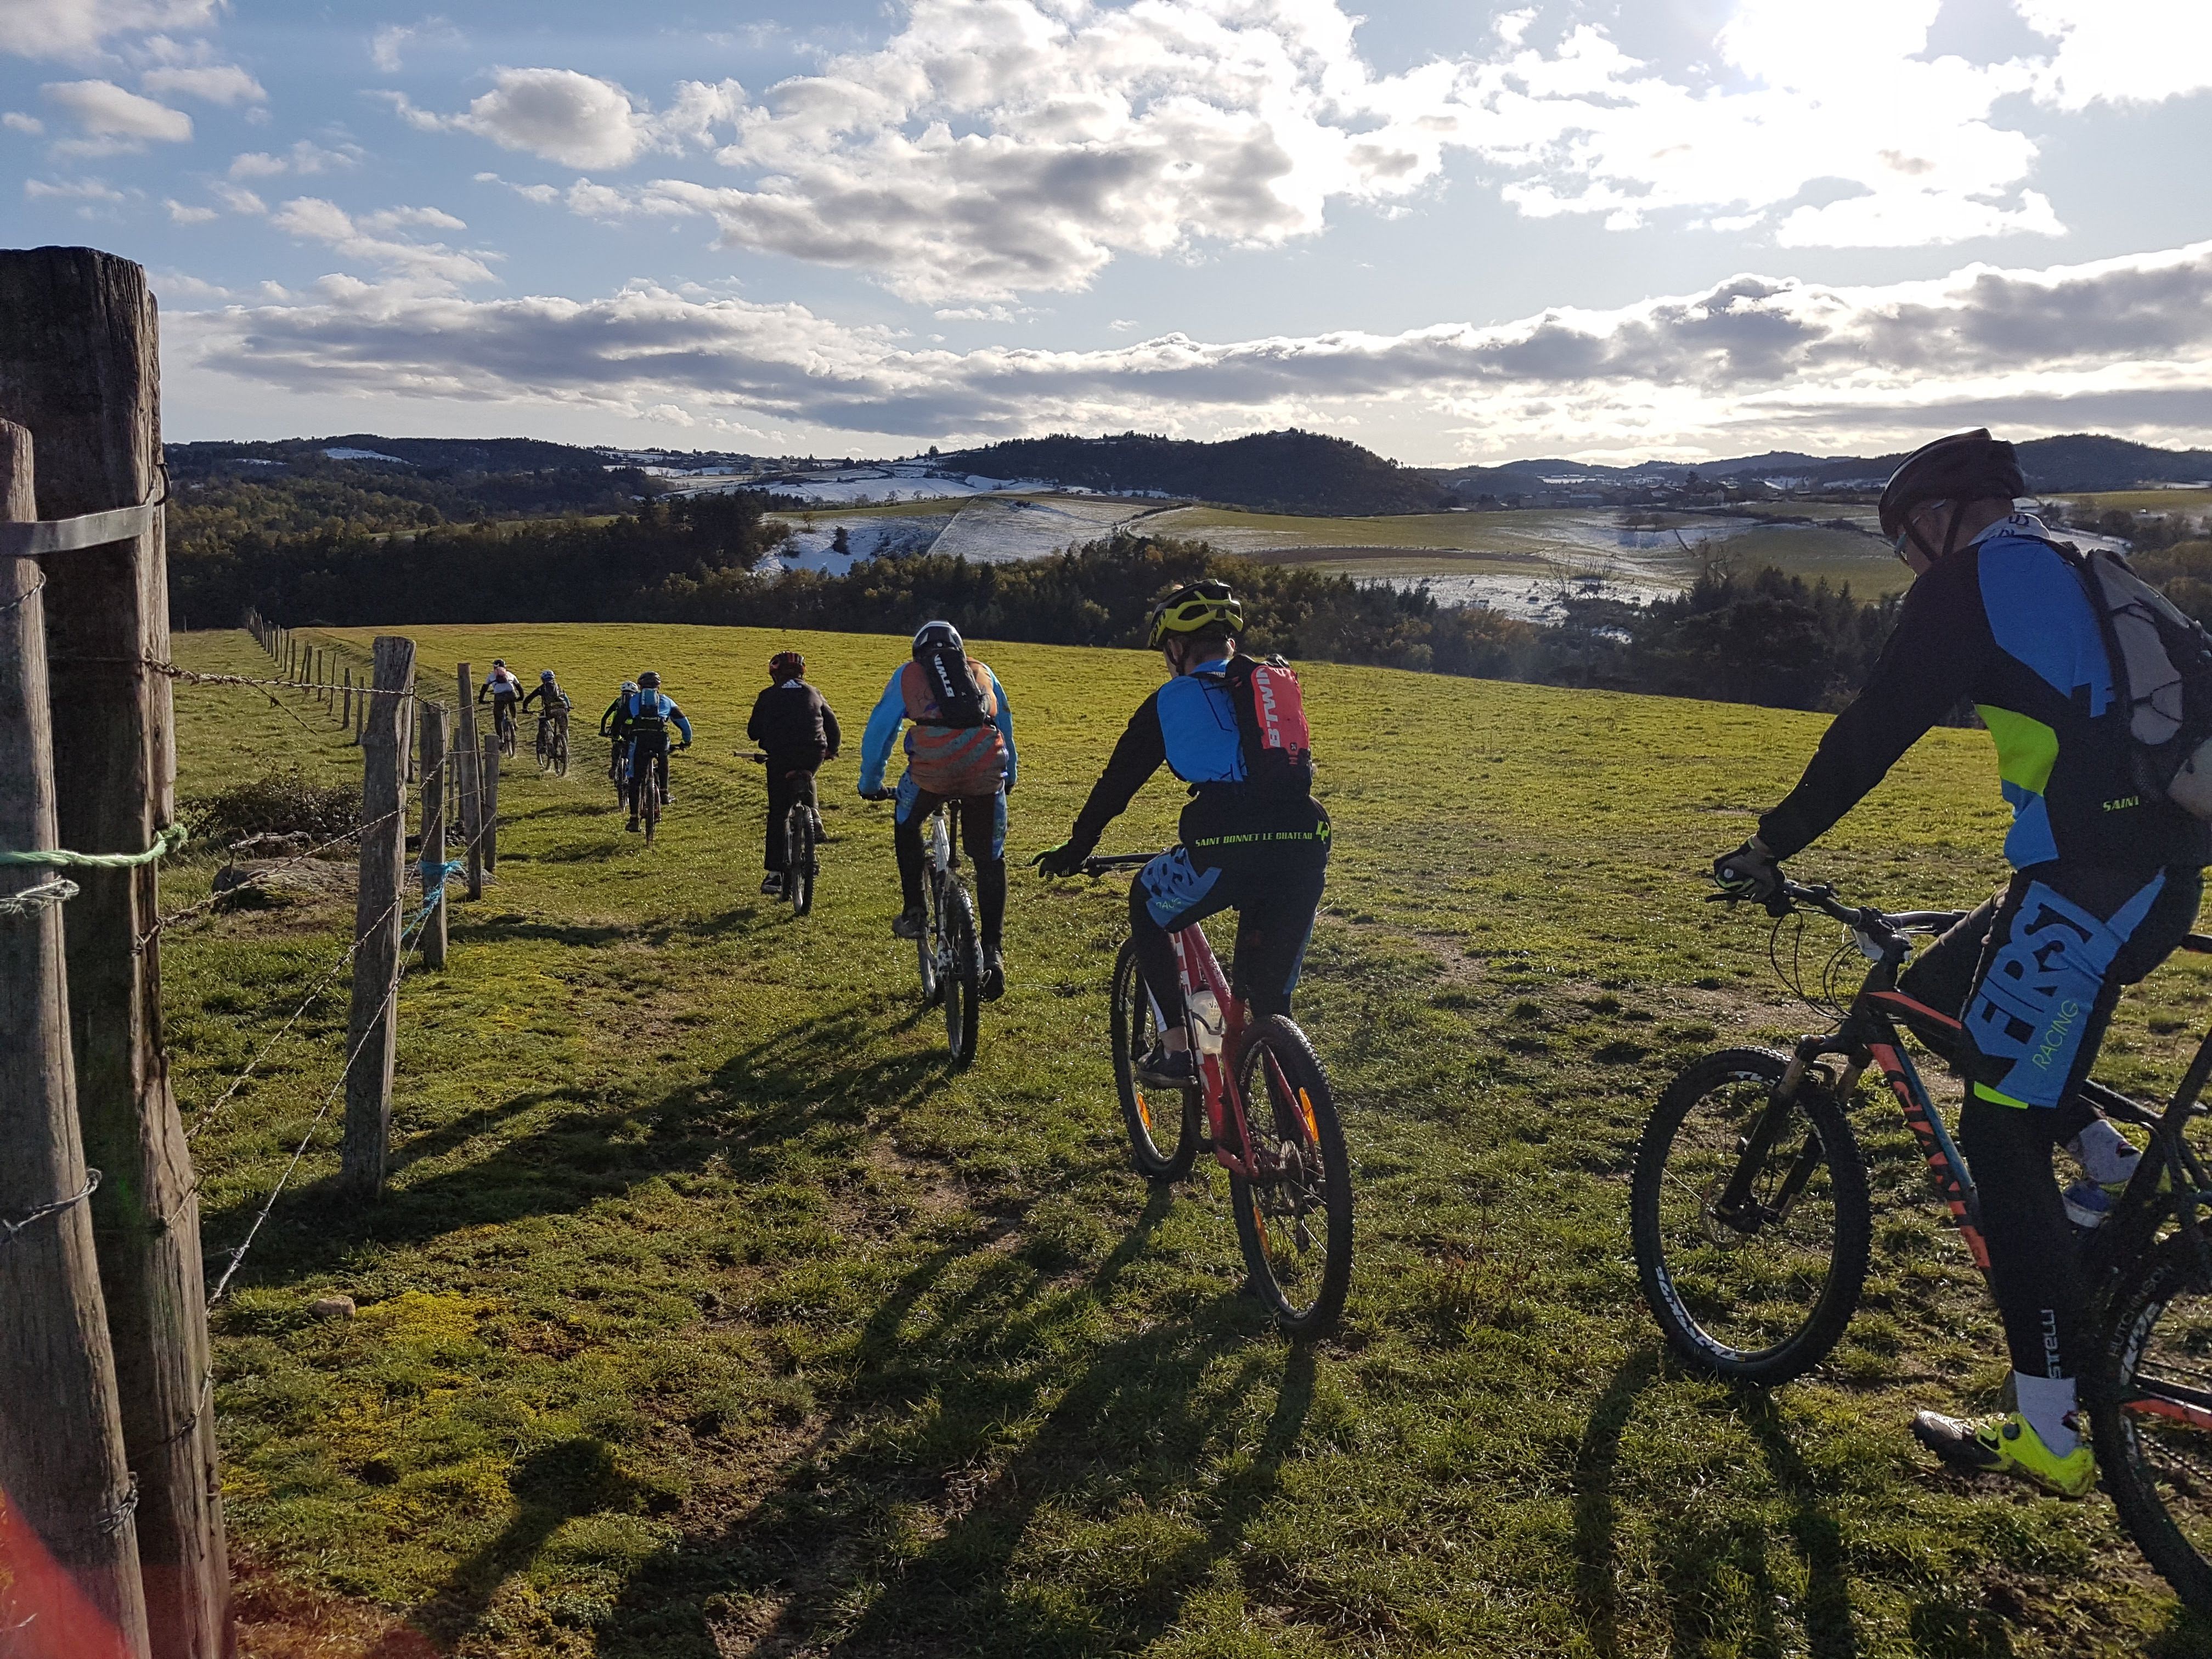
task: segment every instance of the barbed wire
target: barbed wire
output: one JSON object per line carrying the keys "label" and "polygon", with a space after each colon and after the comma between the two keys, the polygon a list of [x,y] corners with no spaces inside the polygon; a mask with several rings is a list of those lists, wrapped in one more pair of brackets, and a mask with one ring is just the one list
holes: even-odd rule
{"label": "barbed wire", "polygon": [[296,866],[318,858],[320,854],[380,827],[405,812],[404,805],[370,821],[357,825],[265,871],[253,872],[228,888],[211,893],[207,898],[160,917],[134,941],[134,953],[139,953],[161,933],[174,930],[204,915],[212,914],[216,907],[237,894],[258,887]]}
{"label": "barbed wire", "polygon": [[0,917],[18,918],[32,916],[52,906],[76,897],[81,890],[78,884],[65,878],[56,878],[0,898]]}
{"label": "barbed wire", "polygon": [[23,604],[30,598],[39,593],[46,584],[46,579],[42,570],[32,586],[22,592],[0,605],[0,614],[3,614]]}
{"label": "barbed wire", "polygon": [[88,1169],[85,1184],[76,1194],[33,1208],[14,1221],[0,1217],[0,1245],[9,1244],[38,1222],[64,1212],[89,1199],[97,1190],[103,1176],[98,1169]]}

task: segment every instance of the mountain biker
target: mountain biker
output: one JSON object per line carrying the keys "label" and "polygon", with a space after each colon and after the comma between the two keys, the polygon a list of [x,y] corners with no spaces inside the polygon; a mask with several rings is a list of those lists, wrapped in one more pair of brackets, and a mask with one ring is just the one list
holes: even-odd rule
{"label": "mountain biker", "polygon": [[927,622],[914,636],[911,659],[891,676],[865,728],[859,789],[864,799],[883,799],[882,778],[902,724],[913,722],[904,744],[908,763],[896,787],[894,838],[903,905],[892,933],[902,939],[920,939],[927,924],[922,887],[921,824],[940,804],[951,803],[960,816],[960,834],[974,865],[985,964],[979,994],[986,1000],[1002,996],[1005,980],[1001,946],[1006,884],[1004,855],[1007,794],[1014,788],[1018,763],[1010,705],[999,678],[988,665],[967,654],[962,636],[949,621]]}
{"label": "mountain biker", "polygon": [[541,671],[539,684],[522,698],[520,706],[522,712],[529,712],[533,704],[538,704],[541,723],[563,716],[573,708],[570,700],[558,686],[554,671],[549,669]]}
{"label": "mountain biker", "polygon": [[1978,1420],[1918,1413],[1913,1431],[1939,1457],[1969,1468],[2013,1473],[2063,1495],[2082,1496],[2095,1484],[2094,1455],[2077,1434],[2075,1376],[2086,1351],[2086,1287],[2052,1166],[2053,1146],[2073,1140],[2109,1157],[2120,1134],[2077,1101],[2122,987],[2142,980],[2181,942],[2198,911],[2212,832],[2175,805],[2141,794],[2097,613],[2077,575],[2038,520],[2013,507],[2026,485],[2011,446],[1981,430],[1949,435],[1911,453],[1887,482],[1880,506],[1881,530],[1917,577],[1866,687],[1830,726],[1798,784],[1743,846],[1714,861],[1715,876],[1732,893],[1764,899],[1778,890],[1778,866],[1824,833],[1870,790],[1912,743],[1963,701],[1972,701],[1996,743],[2002,795],[2014,810],[2004,851],[2014,874],[1978,924],[1988,934],[1963,997],[1957,967],[1978,936],[1969,917],[1916,987],[1944,1012],[1963,1008],[1964,1031],[1952,1061],[1968,1083],[1958,1137],[1978,1188],[1990,1278],[2011,1352],[2013,1409]]}
{"label": "mountain biker", "polygon": [[1180,975],[1170,933],[1227,908],[1239,912],[1234,987],[1256,1018],[1288,1012],[1324,885],[1331,842],[1329,817],[1310,793],[1311,763],[1279,777],[1253,776],[1232,690],[1257,659],[1238,653],[1243,608],[1225,583],[1201,580],[1170,592],[1152,612],[1147,642],[1161,652],[1170,676],[1133,714],[1066,840],[1036,860],[1048,876],[1074,873],[1105,829],[1164,763],[1191,788],[1175,847],[1143,866],[1129,891],[1133,941],[1160,1022],[1161,1042],[1138,1066],[1142,1076],[1164,1086],[1189,1086],[1197,1078],[1183,1017]]}
{"label": "mountain biker", "polygon": [[599,726],[599,733],[611,742],[609,776],[619,785],[622,778],[622,764],[628,750],[627,710],[629,700],[640,689],[634,681],[626,680],[622,683],[616,698],[603,713]]}
{"label": "mountain biker", "polygon": [[747,735],[760,744],[766,757],[768,799],[764,857],[767,873],[760,890],[764,895],[780,895],[787,855],[787,816],[799,791],[793,775],[805,775],[811,794],[812,775],[825,761],[836,758],[842,738],[836,718],[819,690],[805,681],[805,662],[801,653],[786,650],[773,654],[768,665],[771,684],[758,695],[747,726]]}
{"label": "mountain biker", "polygon": [[495,659],[478,691],[477,701],[479,706],[489,700],[492,705],[495,732],[502,731],[507,722],[511,721],[517,704],[523,695],[523,688],[518,677],[508,669],[503,659]]}
{"label": "mountain biker", "polygon": [[629,778],[628,830],[639,831],[644,787],[657,788],[659,805],[665,806],[673,799],[667,783],[668,725],[672,722],[683,734],[680,747],[689,748],[694,738],[689,720],[674,702],[659,690],[659,676],[651,670],[640,674],[635,689],[622,700],[621,728],[629,741]]}

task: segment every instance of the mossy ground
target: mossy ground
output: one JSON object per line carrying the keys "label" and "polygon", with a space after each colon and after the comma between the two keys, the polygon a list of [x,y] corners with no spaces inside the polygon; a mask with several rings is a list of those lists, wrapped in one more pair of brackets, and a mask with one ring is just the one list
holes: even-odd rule
{"label": "mossy ground", "polygon": [[[2206,1651],[2100,1499],[2073,1506],[1929,1469],[1905,1431],[1915,1404],[1985,1406],[2004,1375],[1992,1314],[1879,1100],[1859,1113],[1881,1198],[1875,1274],[1847,1341],[1810,1380],[1765,1397],[1691,1380],[1666,1359],[1636,1292],[1625,1214],[1630,1148],[1656,1088],[1693,1053],[1804,1028],[1765,964],[1764,923],[1705,905],[1698,871],[1788,786],[1821,717],[1316,665],[1305,677],[1338,850],[1298,1012],[1334,1073],[1357,1164],[1358,1267],[1343,1331],[1308,1352],[1288,1350],[1247,1298],[1220,1179],[1152,1194],[1127,1170],[1106,1055],[1106,979],[1123,924],[1120,889],[1016,878],[1008,930],[1012,981],[971,1071],[950,1071],[897,943],[886,812],[852,796],[860,728],[902,642],[829,635],[799,639],[849,734],[823,789],[830,836],[817,913],[802,923],[758,897],[758,770],[732,756],[775,635],[743,630],[572,627],[417,630],[427,681],[459,659],[558,668],[587,727],[619,678],[654,665],[700,729],[659,846],[624,835],[586,739],[566,781],[509,766],[498,883],[455,909],[450,965],[403,988],[393,1182],[374,1207],[339,1201],[330,1121],[215,1320],[229,1522],[247,1577],[248,1654],[1079,1654],[2048,1655]],[[204,1109],[343,945],[350,913],[331,906],[234,914],[165,944],[167,1030],[188,1121]],[[1893,905],[1972,901],[1997,880],[2001,813],[1983,735],[1937,732],[1802,871]],[[984,645],[1012,696],[1024,757],[1010,849],[1018,860],[1058,839],[1156,665],[1139,653]],[[320,1004],[198,1143],[210,1261],[239,1240],[336,1075],[343,997]],[[294,759],[334,776],[358,765],[317,712],[233,689],[179,688],[181,787],[191,794]],[[2177,963],[2129,999],[2106,1068],[2121,1081],[2171,1080],[2212,999],[2203,969]],[[1118,849],[1163,844],[1179,800],[1164,780],[1109,839]],[[267,672],[242,634],[180,638],[191,667]],[[185,862],[165,882],[169,907],[204,893],[211,866]],[[331,1291],[359,1299],[359,1318],[319,1323],[307,1304]]]}

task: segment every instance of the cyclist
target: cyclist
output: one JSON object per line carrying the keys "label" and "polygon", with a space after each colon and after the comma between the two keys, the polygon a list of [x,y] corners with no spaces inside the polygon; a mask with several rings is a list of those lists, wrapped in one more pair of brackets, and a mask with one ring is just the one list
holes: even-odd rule
{"label": "cyclist", "polygon": [[514,719],[514,712],[523,694],[523,688],[518,677],[508,669],[503,659],[495,659],[478,691],[477,701],[479,706],[489,700],[492,705],[494,730],[501,733]]}
{"label": "cyclist", "polygon": [[640,674],[635,689],[623,699],[620,725],[629,741],[629,781],[628,830],[639,831],[644,787],[657,788],[659,805],[666,806],[673,799],[667,784],[668,726],[672,722],[683,734],[680,747],[689,748],[694,738],[689,720],[674,702],[659,690],[659,676],[651,670]]}
{"label": "cyclist", "polygon": [[626,680],[622,683],[616,698],[603,713],[599,726],[599,735],[611,740],[611,746],[608,776],[620,788],[623,783],[624,758],[628,751],[627,710],[629,700],[640,689],[634,681]]}
{"label": "cyclist", "polygon": [[2077,1437],[2075,1376],[2086,1347],[2086,1288],[2051,1161],[2056,1144],[2100,1137],[2075,1095],[2094,1061],[2121,987],[2140,981],[2180,943],[2197,914],[2212,832],[2174,805],[2143,798],[2133,778],[2126,711],[2118,706],[2100,621],[2076,574],[2035,517],[2014,510],[2026,484],[2011,446],[1978,430],[1950,435],[1911,453],[1888,481],[1880,504],[1881,528],[1917,578],[1868,684],[1830,726],[1797,785],[1743,846],[1714,861],[1715,876],[1731,891],[1759,899],[1775,891],[1778,865],[1819,837],[1871,789],[1911,743],[1966,699],[1975,703],[1996,744],[2002,795],[2014,810],[2004,851],[2014,872],[1993,912],[1962,1004],[1965,1030],[1952,1061],[1968,1083],[1958,1135],[1980,1192],[1982,1227],[2012,1362],[2012,1410],[1978,1420],[1918,1413],[1913,1431],[1939,1457],[1969,1468],[2012,1473],[2065,1496],[2084,1495],[2096,1480],[2092,1451]]}
{"label": "cyclist", "polygon": [[572,707],[570,700],[558,686],[554,671],[548,669],[541,672],[539,684],[521,699],[520,707],[522,712],[529,712],[533,704],[538,704],[541,740],[548,723],[564,720]]}
{"label": "cyclist", "polygon": [[1152,611],[1147,642],[1162,652],[1170,678],[1136,709],[1066,840],[1036,861],[1048,876],[1074,873],[1110,822],[1164,763],[1191,787],[1176,845],[1141,869],[1129,892],[1133,938],[1161,1026],[1161,1041],[1139,1069],[1163,1086],[1188,1086],[1197,1077],[1184,1021],[1178,969],[1170,933],[1230,908],[1239,912],[1234,988],[1257,1018],[1288,1012],[1324,885],[1331,842],[1329,817],[1310,793],[1311,763],[1300,748],[1298,763],[1255,775],[1238,701],[1258,661],[1237,648],[1243,610],[1225,583],[1206,580],[1176,589]]}
{"label": "cyclist", "polygon": [[913,638],[912,659],[891,676],[865,728],[859,788],[864,799],[883,799],[882,780],[902,725],[913,722],[905,741],[908,765],[896,787],[894,838],[903,906],[892,933],[902,939],[920,939],[927,925],[922,885],[921,823],[941,803],[952,803],[961,817],[960,832],[975,868],[985,968],[979,994],[988,1000],[1004,994],[1002,936],[1006,887],[1004,853],[1007,795],[1015,786],[1018,763],[1010,705],[999,678],[986,664],[969,656],[957,628],[942,620],[927,623]]}
{"label": "cyclist", "polygon": [[801,653],[786,650],[773,654],[768,665],[771,684],[758,695],[746,729],[748,736],[760,744],[766,757],[768,798],[764,857],[767,873],[760,890],[765,895],[780,896],[787,854],[787,816],[798,794],[793,775],[805,774],[811,794],[812,775],[825,761],[836,758],[842,738],[836,718],[819,690],[805,681],[805,662]]}

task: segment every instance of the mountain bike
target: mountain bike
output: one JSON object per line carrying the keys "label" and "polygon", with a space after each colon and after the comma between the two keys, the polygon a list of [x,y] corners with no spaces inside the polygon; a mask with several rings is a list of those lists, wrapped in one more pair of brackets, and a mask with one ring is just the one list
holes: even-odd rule
{"label": "mountain bike", "polygon": [[568,763],[568,721],[567,710],[556,709],[539,714],[535,747],[537,764],[541,771],[565,778]]}
{"label": "mountain bike", "polygon": [[[924,1007],[942,1006],[951,1055],[957,1066],[964,1066],[974,1060],[978,1038],[982,964],[974,900],[961,872],[957,817],[949,802],[940,802],[921,825],[925,856],[924,877],[927,922],[915,943]],[[890,791],[877,791],[869,798],[882,800],[895,799]]]}
{"label": "mountain bike", "polygon": [[[1643,1295],[1676,1353],[1709,1376],[1770,1386],[1800,1376],[1826,1357],[1852,1317],[1868,1268],[1872,1218],[1868,1173],[1848,1119],[1858,1081],[1871,1066],[1888,1086],[1974,1262],[1988,1272],[1974,1181],[1899,1038],[1900,1028],[1945,1056],[1962,1034],[1959,1020],[1896,989],[1911,936],[1946,931],[1964,912],[1887,913],[1839,902],[1832,888],[1786,882],[1768,908],[1780,923],[1802,908],[1843,922],[1870,967],[1832,1031],[1801,1038],[1790,1055],[1764,1047],[1724,1049],[1693,1062],[1667,1086],[1641,1137],[1632,1180],[1632,1232]],[[2191,1608],[2212,1614],[2212,1243],[2200,1219],[2212,1185],[2185,1133],[2212,1071],[2212,1033],[2207,1033],[2171,1100],[2160,1110],[2090,1079],[2082,1096],[2107,1117],[2147,1132],[2150,1143],[2118,1206],[2081,1247],[2091,1291],[2091,1352],[2080,1381],[2103,1480],[2131,1538]],[[2191,934],[2183,948],[2212,954],[2212,939]],[[1829,985],[1850,952],[1846,945],[1830,961]]]}
{"label": "mountain bike", "polygon": [[493,706],[497,749],[503,757],[513,757],[517,751],[516,722],[514,712],[514,699],[496,696],[493,701]]}
{"label": "mountain bike", "polygon": [[625,738],[611,738],[611,750],[607,775],[621,804],[627,807],[629,787],[629,740]]}
{"label": "mountain bike", "polygon": [[[796,917],[810,915],[818,866],[817,848],[823,836],[813,773],[800,768],[786,773],[786,778],[794,781],[793,799],[786,813],[784,834],[785,861],[781,872],[781,899],[790,903]],[[749,760],[766,767],[769,757],[763,753],[739,751]]]}
{"label": "mountain bike", "polygon": [[[1122,943],[1113,972],[1110,1036],[1113,1069],[1135,1169],[1155,1184],[1186,1177],[1202,1144],[1229,1174],[1231,1204],[1252,1288],[1270,1308],[1280,1329],[1295,1340],[1311,1340],[1334,1328],[1347,1297],[1352,1267],[1353,1214],[1348,1156],[1328,1077],[1303,1030],[1285,1015],[1254,1021],[1220,969],[1201,925],[1194,924],[1172,935],[1181,972],[1185,1034],[1200,1066],[1197,1085],[1147,1092],[1139,1067],[1164,1024],[1158,1006],[1143,980],[1133,940]],[[1087,876],[1140,868],[1153,854],[1091,856],[1079,866]],[[1251,1109],[1264,1096],[1264,1114]]]}
{"label": "mountain bike", "polygon": [[[646,845],[650,846],[656,841],[658,823],[666,809],[668,766],[671,757],[686,745],[678,744],[661,750],[655,757],[657,765],[649,761],[650,773],[639,793],[641,797],[638,813]],[[635,762],[626,760],[624,764],[626,786]]]}

